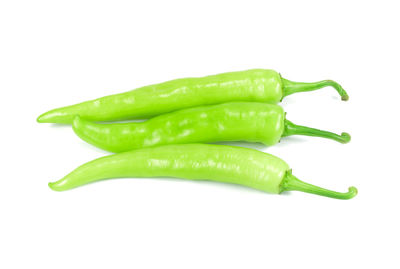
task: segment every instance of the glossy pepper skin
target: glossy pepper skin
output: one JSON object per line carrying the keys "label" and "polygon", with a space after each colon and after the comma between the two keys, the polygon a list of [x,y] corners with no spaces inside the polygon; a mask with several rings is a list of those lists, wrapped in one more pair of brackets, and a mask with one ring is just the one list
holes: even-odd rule
{"label": "glossy pepper skin", "polygon": [[250,70],[225,73],[203,77],[178,79],[158,84],[147,86],[123,93],[107,96],[73,105],[59,108],[49,111],[39,116],[37,121],[43,123],[56,123],[71,124],[76,114],[83,118],[92,121],[106,121],[136,119],[143,119],[177,110],[191,107],[237,101],[261,102],[276,104],[286,96],[297,92],[312,91],[327,86],[333,86],[342,97],[343,100],[347,100],[348,96],[341,86],[334,81],[328,80],[312,83],[293,82],[282,78],[276,71],[264,69],[254,69]]}
{"label": "glossy pepper skin", "polygon": [[285,119],[285,113],[281,106],[269,104],[252,102],[233,102],[222,104],[189,108],[158,116],[143,122],[103,124],[94,123],[83,119],[78,116],[73,121],[73,129],[78,136],[87,142],[100,148],[113,152],[121,152],[139,148],[161,145],[172,144],[205,143],[223,141],[239,141],[260,142],[266,145],[273,145],[279,142],[282,136],[293,135],[297,134],[329,138],[344,143],[349,142],[351,136],[346,133],[339,135],[325,131],[296,125]]}
{"label": "glossy pepper skin", "polygon": [[275,194],[290,190],[296,190],[339,199],[349,199],[357,195],[357,189],[353,187],[349,188],[349,193],[340,193],[320,188],[303,182],[292,175],[289,166],[282,160],[272,155],[251,149],[230,146],[198,144],[186,144],[184,145],[171,145],[142,149],[111,155],[97,159],[82,165],[60,180],[49,184],[50,188],[57,191],[63,191],[89,183],[105,179],[116,178],[141,177],[171,177],[195,180],[208,180],[242,185],[255,189]]}

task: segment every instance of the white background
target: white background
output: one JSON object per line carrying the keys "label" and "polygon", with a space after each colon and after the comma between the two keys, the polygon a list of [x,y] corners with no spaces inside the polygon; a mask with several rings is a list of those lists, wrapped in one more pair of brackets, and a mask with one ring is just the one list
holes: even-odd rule
{"label": "white background", "polygon": [[[0,268],[336,268],[399,268],[399,212],[400,198],[398,121],[399,117],[399,7],[395,1],[199,1],[0,1],[0,101],[1,105]],[[258,144],[238,144],[273,153],[290,163],[295,175],[306,181],[339,191],[346,191],[348,186],[357,186],[360,194],[352,200],[342,201],[296,192],[285,195],[271,195],[240,187],[212,183],[157,179],[125,179],[105,181],[61,193],[51,191],[46,183],[59,179],[82,163],[107,154],[85,143],[75,136],[69,127],[35,123],[36,117],[49,109],[180,77],[199,76],[251,68],[270,68],[279,71],[283,77],[297,81],[313,81],[330,78],[339,81],[349,93],[350,101],[342,102],[332,88],[289,96],[282,104],[293,122],[339,132],[346,131],[352,135],[352,142],[345,145],[317,138],[295,137],[283,139],[279,145],[268,148]]]}

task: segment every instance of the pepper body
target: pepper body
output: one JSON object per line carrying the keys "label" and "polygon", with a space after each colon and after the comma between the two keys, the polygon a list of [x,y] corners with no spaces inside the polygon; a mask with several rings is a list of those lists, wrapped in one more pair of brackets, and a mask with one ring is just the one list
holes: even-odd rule
{"label": "pepper body", "polygon": [[53,190],[62,191],[102,179],[136,177],[173,177],[194,180],[209,180],[237,184],[275,194],[280,193],[280,185],[289,167],[283,160],[269,154],[250,149],[228,146],[197,144],[188,144],[186,145],[170,145],[136,150],[103,157],[87,163],[79,167],[62,179],[49,185]]}
{"label": "pepper body", "polygon": [[146,147],[169,144],[183,144],[200,142],[204,143],[222,141],[238,141],[243,140],[253,142],[260,142],[266,145],[273,145],[280,141],[284,128],[285,114],[281,106],[261,103],[255,103],[235,102],[216,105],[196,107],[177,111],[155,117],[144,122],[101,124],[93,123],[78,117],[73,121],[73,129],[80,138],[100,148],[114,152],[119,152]]}
{"label": "pepper body", "polygon": [[64,123],[71,124],[75,115],[79,115],[83,118],[93,121],[105,121],[135,119],[143,119],[181,109],[203,105],[216,104],[235,101],[251,101],[269,103],[277,103],[283,98],[282,81],[280,75],[276,71],[264,69],[254,69],[250,70],[225,73],[203,77],[178,79],[158,84],[147,86],[123,93],[107,96],[77,104],[52,110],[43,114],[38,118],[38,122]]}

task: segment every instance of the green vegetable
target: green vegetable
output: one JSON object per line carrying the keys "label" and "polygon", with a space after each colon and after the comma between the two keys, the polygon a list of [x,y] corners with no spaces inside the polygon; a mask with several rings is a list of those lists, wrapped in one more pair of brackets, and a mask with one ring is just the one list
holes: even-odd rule
{"label": "green vegetable", "polygon": [[237,101],[261,102],[266,103],[277,103],[286,96],[298,92],[312,91],[327,86],[333,86],[345,101],[349,96],[338,83],[328,80],[312,83],[304,83],[294,82],[281,78],[280,74],[272,70],[254,69],[245,71],[233,72],[198,78],[191,78],[179,79],[144,87],[124,93],[112,95],[81,103],[52,110],[45,113],[38,117],[37,122],[60,123],[71,124],[76,114],[90,121],[105,121],[147,118],[157,115],[185,108],[206,105]]}
{"label": "green vegetable", "polygon": [[195,180],[207,180],[237,184],[275,194],[293,190],[311,193],[338,199],[351,199],[358,193],[356,187],[350,187],[347,193],[340,193],[324,189],[301,181],[291,174],[289,166],[282,160],[272,155],[246,148],[218,145],[196,144],[187,144],[185,145],[171,145],[142,149],[111,155],[94,160],[79,167],[60,180],[49,184],[50,188],[57,191],[63,191],[89,183],[105,179],[135,177],[174,177]]}
{"label": "green vegetable", "polygon": [[350,142],[350,135],[344,132],[340,135],[325,131],[296,125],[285,119],[285,113],[281,107],[277,105],[258,103],[233,102],[223,104],[190,108],[173,112],[155,117],[144,122],[101,124],[93,123],[76,116],[73,123],[73,129],[78,136],[89,143],[106,150],[114,152],[121,152],[139,148],[169,144],[184,144],[200,142],[204,143],[222,141],[238,141],[243,140],[253,142],[260,142],[266,145],[273,145],[279,142],[282,136],[297,135],[295,134],[324,137],[344,143]]}

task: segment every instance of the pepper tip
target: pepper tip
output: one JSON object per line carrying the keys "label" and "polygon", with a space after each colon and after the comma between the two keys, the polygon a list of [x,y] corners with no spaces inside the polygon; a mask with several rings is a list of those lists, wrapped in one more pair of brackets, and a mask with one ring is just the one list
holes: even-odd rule
{"label": "pepper tip", "polygon": [[53,182],[49,182],[48,185],[49,188],[53,190],[55,189],[53,189],[54,183]]}
{"label": "pepper tip", "polygon": [[38,123],[51,123],[53,122],[52,119],[53,116],[52,113],[48,112],[46,112],[42,114],[37,117],[37,119],[36,119]]}
{"label": "pepper tip", "polygon": [[43,113],[42,115],[38,116],[36,120],[38,123],[44,123],[43,117]]}
{"label": "pepper tip", "polygon": [[57,182],[49,182],[48,185],[48,187],[54,191],[60,191],[57,187]]}
{"label": "pepper tip", "polygon": [[73,118],[72,123],[73,128],[75,128],[80,124],[81,120],[80,116],[79,115],[75,115]]}

